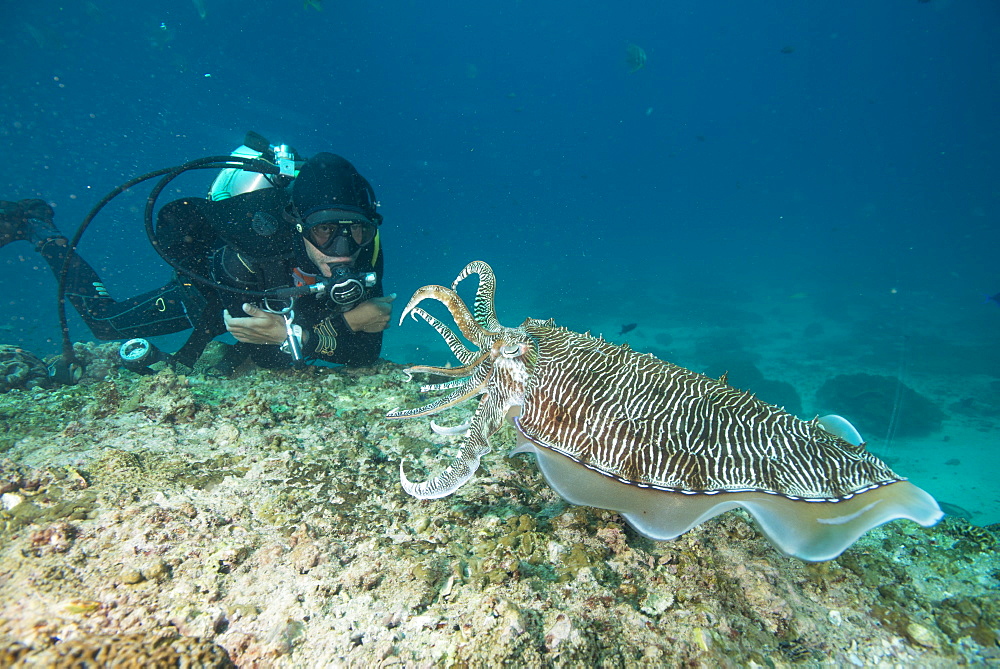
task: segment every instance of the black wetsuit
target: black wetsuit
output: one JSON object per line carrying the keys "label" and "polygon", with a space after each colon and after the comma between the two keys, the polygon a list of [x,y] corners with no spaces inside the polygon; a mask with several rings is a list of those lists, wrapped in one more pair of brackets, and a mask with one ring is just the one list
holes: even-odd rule
{"label": "black wetsuit", "polygon": [[[157,215],[157,242],[163,252],[190,270],[221,285],[257,291],[292,286],[316,270],[304,250],[302,239],[283,214],[290,197],[284,189],[268,188],[216,202],[191,197],[166,204]],[[193,329],[192,335],[175,358],[184,365],[191,366],[211,339],[226,332],[222,312],[226,308],[233,317],[243,317],[242,303],[260,304],[262,300],[200,284],[181,273],[161,288],[126,300],[114,300],[93,268],[77,255],[71,259],[66,282],[66,296],[98,339],[108,340],[155,336]],[[302,350],[306,357],[355,366],[374,363],[381,351],[382,333],[353,332],[340,311],[326,296],[309,295],[296,298],[294,323],[310,333]],[[354,267],[360,272],[375,271],[377,283],[366,291],[363,300],[382,296],[383,258],[378,238],[362,249]],[[258,366],[271,368],[289,365],[293,360],[277,346],[239,343],[233,353],[252,358]],[[50,240],[39,250],[58,276],[68,248]]]}

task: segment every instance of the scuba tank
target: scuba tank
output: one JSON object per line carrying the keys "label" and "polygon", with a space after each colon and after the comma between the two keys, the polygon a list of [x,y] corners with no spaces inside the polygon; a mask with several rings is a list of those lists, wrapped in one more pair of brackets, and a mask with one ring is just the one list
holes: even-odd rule
{"label": "scuba tank", "polygon": [[227,167],[220,170],[207,193],[207,200],[220,204],[203,208],[209,225],[219,239],[238,250],[248,258],[268,258],[285,253],[291,248],[297,233],[289,222],[280,213],[289,200],[288,188],[304,163],[294,149],[285,144],[273,145],[264,137],[254,132],[248,132],[242,145],[230,154],[235,159],[257,162],[262,161],[277,167],[277,174],[238,167]]}
{"label": "scuba tank", "polygon": [[278,166],[280,174],[273,175],[237,168],[223,168],[213,182],[208,192],[208,199],[214,201],[224,200],[239,195],[267,188],[286,187],[297,175],[300,167],[303,162],[294,149],[285,144],[271,145],[267,139],[257,133],[251,131],[246,134],[243,144],[231,153],[232,157],[252,159],[262,159]]}

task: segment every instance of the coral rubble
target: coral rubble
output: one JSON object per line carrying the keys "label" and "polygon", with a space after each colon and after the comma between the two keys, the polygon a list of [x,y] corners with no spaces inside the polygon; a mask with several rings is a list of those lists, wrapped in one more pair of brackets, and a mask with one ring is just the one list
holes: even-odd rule
{"label": "coral rubble", "polygon": [[24,389],[28,390],[46,385],[48,381],[48,372],[44,362],[29,352],[22,348],[10,345],[0,345],[0,393],[6,393],[13,389]]}
{"label": "coral rubble", "polygon": [[[0,445],[0,664],[51,665],[66,657],[146,657],[127,653],[157,653],[196,666],[375,666],[482,665],[557,666],[817,666],[942,666],[999,661],[996,534],[955,517],[930,530],[899,521],[873,530],[837,560],[812,565],[780,555],[736,512],[712,520],[672,542],[656,543],[635,535],[615,513],[564,504],[545,484],[532,463],[497,452],[485,458],[479,486],[469,486],[445,501],[417,501],[399,490],[398,463],[403,454],[432,462],[454,447],[456,437],[432,435],[422,422],[387,423],[386,410],[421,403],[397,366],[387,363],[373,368],[256,372],[232,381],[164,372],[147,378],[115,371],[77,388],[9,392],[1,400],[9,435]],[[457,408],[448,419],[457,425],[469,409]]]}

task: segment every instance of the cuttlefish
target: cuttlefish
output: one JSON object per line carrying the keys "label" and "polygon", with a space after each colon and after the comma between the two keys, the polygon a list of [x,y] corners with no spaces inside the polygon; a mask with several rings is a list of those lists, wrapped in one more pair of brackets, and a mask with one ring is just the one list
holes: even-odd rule
{"label": "cuttlefish", "polygon": [[[843,417],[827,416],[806,421],[718,380],[595,337],[556,326],[552,320],[526,319],[518,328],[499,325],[494,308],[495,276],[487,263],[476,260],[465,267],[450,287],[430,285],[417,290],[400,316],[420,317],[439,332],[462,365],[458,367],[413,366],[404,371],[445,376],[452,380],[422,387],[422,392],[451,391],[445,396],[423,407],[388,412],[389,419],[429,416],[481,395],[475,414],[467,424],[446,429],[431,423],[437,433],[465,433],[459,454],[442,473],[424,482],[409,481],[400,462],[401,485],[406,492],[422,500],[449,496],[472,477],[491,447],[489,439],[507,420],[514,425],[518,442],[511,454],[533,454],[548,484],[568,502],[618,511],[637,532],[655,540],[669,540],[722,513],[740,507],[748,511],[764,535],[782,552],[811,562],[834,559],[872,527],[897,519],[908,519],[929,527],[944,515],[934,499],[867,451],[858,431]],[[450,328],[418,306],[428,298],[445,304],[460,332],[476,349],[468,348]],[[476,273],[480,280],[472,313],[454,290],[462,280]]]}

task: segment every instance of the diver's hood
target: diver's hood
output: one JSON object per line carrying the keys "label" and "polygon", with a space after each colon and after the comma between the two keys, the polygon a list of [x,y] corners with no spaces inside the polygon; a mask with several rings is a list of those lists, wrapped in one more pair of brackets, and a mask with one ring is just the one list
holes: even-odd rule
{"label": "diver's hood", "polygon": [[376,212],[377,203],[374,191],[369,183],[348,160],[335,154],[322,152],[309,159],[302,167],[292,186],[292,201],[296,215],[302,222],[311,214],[326,209],[335,209],[362,214],[373,223],[377,225],[381,222],[381,215]]}

